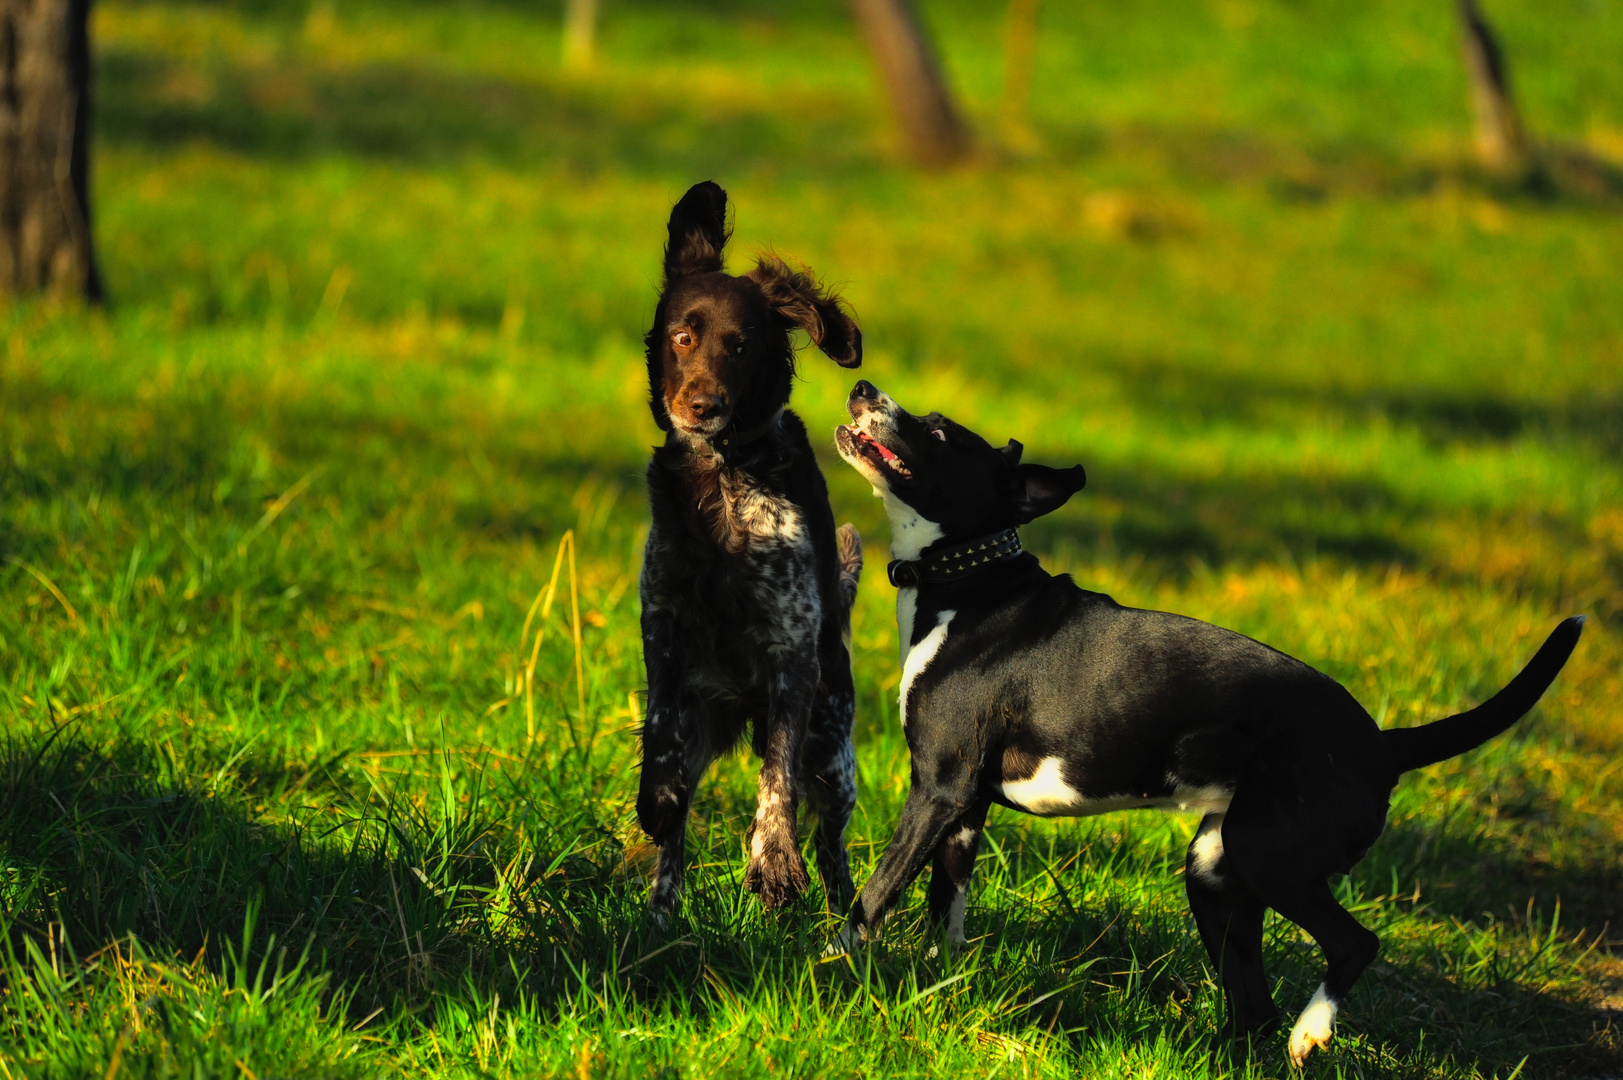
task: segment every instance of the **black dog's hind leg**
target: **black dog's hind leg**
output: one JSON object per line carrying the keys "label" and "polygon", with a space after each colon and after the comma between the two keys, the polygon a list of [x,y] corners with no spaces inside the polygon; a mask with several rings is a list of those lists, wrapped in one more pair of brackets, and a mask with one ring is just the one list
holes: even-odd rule
{"label": "black dog's hind leg", "polygon": [[1289,1045],[1290,1058],[1299,1068],[1313,1048],[1327,1046],[1332,1035],[1337,1011],[1356,981],[1378,954],[1380,940],[1338,903],[1326,881],[1302,882],[1299,888],[1271,897],[1270,906],[1309,933],[1324,951],[1328,964],[1326,977],[1292,1029]]}
{"label": "black dog's hind leg", "polygon": [[980,799],[950,827],[935,849],[929,891],[929,911],[933,925],[945,928],[947,939],[954,944],[964,944],[967,940],[964,930],[964,922],[968,887],[973,873],[975,860],[989,805],[988,800]]}
{"label": "black dog's hind leg", "polygon": [[1337,1012],[1353,985],[1378,954],[1380,940],[1337,902],[1328,882],[1332,875],[1347,872],[1378,836],[1384,824],[1385,799],[1367,787],[1348,781],[1312,786],[1306,783],[1262,788],[1242,786],[1231,803],[1221,835],[1230,866],[1255,896],[1315,938],[1329,963],[1325,979],[1290,1032],[1289,1057],[1298,1068],[1314,1048],[1329,1045]]}
{"label": "black dog's hind leg", "polygon": [[1278,1010],[1272,998],[1263,965],[1263,930],[1266,907],[1229,868],[1222,840],[1223,814],[1207,814],[1189,847],[1186,859],[1185,888],[1199,934],[1224,988],[1227,1000],[1227,1016],[1220,1035],[1239,1038],[1252,1034],[1266,1034],[1277,1026]]}
{"label": "black dog's hind leg", "polygon": [[[818,705],[813,709],[801,756],[802,787],[818,821],[815,837],[816,860],[829,911],[845,914],[855,894],[844,834],[856,802],[855,762],[851,736],[854,713],[854,695],[848,676],[843,685],[833,690],[821,686]],[[843,666],[833,670],[849,672],[849,662],[842,652]]]}

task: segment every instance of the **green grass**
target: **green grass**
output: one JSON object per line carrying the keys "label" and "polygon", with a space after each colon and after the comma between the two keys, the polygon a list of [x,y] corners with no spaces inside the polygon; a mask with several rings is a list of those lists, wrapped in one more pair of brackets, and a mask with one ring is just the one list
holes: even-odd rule
{"label": "green grass", "polygon": [[[664,214],[689,182],[714,175],[738,205],[734,265],[770,245],[842,284],[868,335],[864,374],[904,402],[1028,444],[1028,458],[1089,466],[1090,488],[1025,538],[1050,564],[1124,600],[1214,619],[1303,657],[1342,680],[1385,724],[1421,722],[1484,698],[1510,676],[1562,614],[1595,615],[1574,660],[1533,718],[1493,746],[1404,780],[1385,837],[1341,890],[1385,944],[1312,1076],[1598,1076],[1618,1073],[1623,773],[1623,226],[1614,167],[1623,155],[1623,18],[1605,4],[1494,2],[1529,121],[1559,161],[1595,159],[1540,189],[1513,189],[1475,172],[1449,5],[1251,2],[1045,5],[1032,111],[1040,147],[932,176],[901,168],[863,55],[838,3],[606,4],[603,63],[585,77],[559,73],[557,12],[508,3],[105,2],[98,4],[97,233],[113,304],[105,315],[24,303],[0,315],[0,1071],[10,1076],[667,1075],[1285,1075],[1282,1039],[1246,1062],[1207,1055],[1221,1000],[1186,914],[1178,873],[1193,820],[1138,813],[1059,823],[995,812],[971,897],[968,951],[932,958],[917,891],[862,963],[821,959],[835,924],[816,894],[783,917],[763,916],[740,884],[754,765],[744,754],[714,768],[696,805],[687,910],[666,933],[641,912],[649,854],[632,812],[642,676],[635,583],[645,522],[639,470],[653,439],[638,344],[652,305]],[[827,454],[835,511],[864,530],[870,566],[853,623],[862,794],[851,842],[859,883],[888,837],[907,785],[883,520],[865,485]],[[971,116],[996,135],[1002,6],[925,4]],[[522,626],[567,529],[579,540],[585,711],[580,712],[564,603],[554,605],[534,674],[535,741],[527,739]],[[1268,953],[1282,1007],[1299,1010],[1320,978],[1317,952],[1289,923],[1270,922]],[[837,424],[851,377],[806,351],[794,403],[815,433]]]}

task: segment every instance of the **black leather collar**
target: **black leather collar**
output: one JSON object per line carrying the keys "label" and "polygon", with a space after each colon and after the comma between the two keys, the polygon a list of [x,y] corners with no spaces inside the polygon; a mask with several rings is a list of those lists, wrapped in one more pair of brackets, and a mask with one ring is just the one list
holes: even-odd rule
{"label": "black leather collar", "polygon": [[951,581],[979,572],[996,563],[1017,558],[1023,552],[1016,528],[1010,528],[971,539],[932,552],[917,560],[894,560],[887,565],[890,583],[897,587],[916,586],[924,582],[939,583]]}
{"label": "black leather collar", "polygon": [[709,454],[700,456],[720,456],[726,459],[729,454],[735,453],[746,445],[756,441],[770,432],[777,429],[784,414],[784,408],[780,407],[765,421],[747,429],[739,430],[731,427],[725,428],[711,439],[695,438],[709,449]]}

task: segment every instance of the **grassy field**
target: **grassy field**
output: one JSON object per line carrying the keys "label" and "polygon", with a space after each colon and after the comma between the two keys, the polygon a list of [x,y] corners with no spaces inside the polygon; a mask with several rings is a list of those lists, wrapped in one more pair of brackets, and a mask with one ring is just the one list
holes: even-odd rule
{"label": "grassy field", "polygon": [[[1221,997],[1187,918],[1179,873],[1194,819],[1142,813],[1058,823],[994,812],[969,909],[971,949],[932,959],[917,892],[862,962],[820,958],[836,924],[815,892],[798,911],[764,917],[741,885],[754,762],[721,761],[697,800],[687,912],[666,932],[641,915],[648,852],[634,818],[641,663],[635,585],[645,521],[639,470],[653,440],[638,342],[651,313],[665,213],[690,182],[716,177],[738,206],[734,266],[769,245],[841,284],[867,331],[866,376],[913,408],[938,408],[1043,462],[1088,465],[1089,489],[1025,540],[1089,588],[1231,625],[1324,668],[1388,724],[1418,723],[1483,699],[1571,612],[1594,615],[1579,651],[1543,705],[1508,738],[1403,781],[1387,834],[1341,892],[1385,944],[1311,1076],[1623,1076],[1623,195],[1623,13],[1606,3],[1493,1],[1528,119],[1558,161],[1589,161],[1528,189],[1476,174],[1449,4],[1274,0],[1046,5],[1036,63],[1032,152],[997,148],[1002,4],[924,3],[987,152],[942,176],[896,167],[882,105],[841,4],[610,2],[596,71],[560,74],[557,11],[515,3],[99,0],[93,18],[98,57],[97,230],[113,305],[103,315],[36,303],[0,309],[0,1066],[6,1077],[221,1076],[1126,1076],[1286,1075],[1283,1037],[1246,1062],[1208,1055]],[[853,628],[862,788],[851,848],[861,883],[906,794],[893,617],[879,504],[829,450],[824,462],[838,514],[861,527],[871,553]],[[1269,962],[1283,1008],[1300,1010],[1320,978],[1317,951],[1289,924],[1270,923]],[[851,377],[808,350],[794,404],[815,434],[838,424]],[[568,530],[575,540],[583,680],[576,682],[567,559],[556,604],[524,631]]]}

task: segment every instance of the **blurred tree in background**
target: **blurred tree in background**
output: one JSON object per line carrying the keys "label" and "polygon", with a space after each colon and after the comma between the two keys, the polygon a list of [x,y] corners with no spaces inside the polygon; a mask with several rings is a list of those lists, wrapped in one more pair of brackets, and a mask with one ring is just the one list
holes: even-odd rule
{"label": "blurred tree in background", "polygon": [[102,291],[91,242],[88,191],[88,145],[90,133],[90,65],[87,24],[89,0],[0,0],[0,293],[73,292],[99,303]]}
{"label": "blurred tree in background", "polygon": [[1507,174],[1525,173],[1529,164],[1528,143],[1517,106],[1512,95],[1507,65],[1496,37],[1474,0],[1457,0],[1462,47],[1471,84],[1478,154],[1484,165]]}
{"label": "blurred tree in background", "polygon": [[582,71],[591,67],[595,58],[599,0],[566,0],[563,48],[563,65],[566,70]]}
{"label": "blurred tree in background", "polygon": [[910,0],[852,0],[852,8],[883,80],[910,155],[922,165],[943,165],[966,156],[971,149],[972,139],[942,75],[936,52]]}
{"label": "blurred tree in background", "polygon": [[1005,70],[1002,105],[1003,142],[1011,149],[1023,153],[1035,150],[1037,142],[1030,118],[1030,100],[1037,39],[1037,18],[1041,0],[1009,0],[1007,20]]}

